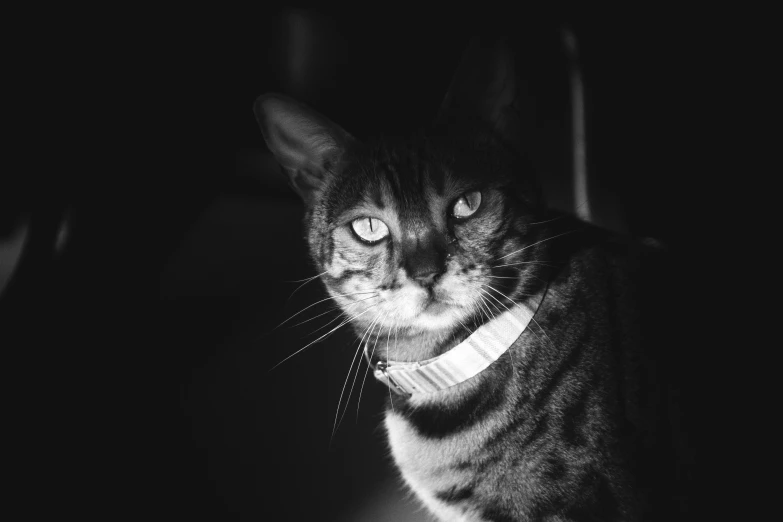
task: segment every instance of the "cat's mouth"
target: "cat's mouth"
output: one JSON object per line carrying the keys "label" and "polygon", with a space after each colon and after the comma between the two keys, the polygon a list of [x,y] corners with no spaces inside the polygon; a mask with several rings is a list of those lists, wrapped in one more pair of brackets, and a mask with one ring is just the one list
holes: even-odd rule
{"label": "cat's mouth", "polygon": [[448,311],[452,308],[452,305],[448,303],[438,299],[432,296],[430,296],[422,308],[422,311],[431,314],[436,315],[440,315]]}
{"label": "cat's mouth", "polygon": [[420,315],[429,318],[436,318],[443,320],[461,315],[464,308],[461,304],[449,296],[442,293],[435,292],[429,294],[423,301],[420,306]]}
{"label": "cat's mouth", "polygon": [[462,314],[459,306],[452,302],[430,296],[419,306],[419,312],[414,315],[409,325],[413,327],[426,331],[440,330],[452,328],[456,321]]}

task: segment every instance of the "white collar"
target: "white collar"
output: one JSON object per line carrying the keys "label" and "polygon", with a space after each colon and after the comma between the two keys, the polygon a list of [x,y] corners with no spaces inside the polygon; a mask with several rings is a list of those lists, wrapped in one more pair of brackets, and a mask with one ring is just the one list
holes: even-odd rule
{"label": "white collar", "polygon": [[[395,391],[403,395],[430,393],[445,389],[470,379],[485,369],[510,348],[530,323],[538,309],[546,291],[546,287],[540,292],[532,297],[524,304],[517,304],[477,329],[458,345],[441,355],[427,360],[411,362],[379,361],[374,368],[375,377]],[[368,343],[365,343],[364,352],[369,363]]]}

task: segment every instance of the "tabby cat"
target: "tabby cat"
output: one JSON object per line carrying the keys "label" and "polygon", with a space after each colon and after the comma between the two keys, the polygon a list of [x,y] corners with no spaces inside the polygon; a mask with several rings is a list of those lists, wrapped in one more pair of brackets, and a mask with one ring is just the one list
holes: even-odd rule
{"label": "tabby cat", "polygon": [[570,217],[547,212],[530,165],[513,141],[519,136],[513,105],[516,91],[513,56],[502,44],[478,44],[457,72],[436,125],[409,138],[360,143],[338,125],[299,102],[276,93],[259,97],[254,108],[266,142],[306,205],[305,224],[311,254],[329,294],[351,320],[375,374],[390,390],[385,422],[391,452],[405,482],[432,513],[442,521],[674,520],[682,510],[677,474],[663,477],[659,471],[680,465],[676,444],[653,429],[676,421],[668,407],[671,402],[655,381],[666,376],[642,348],[659,339],[647,313],[637,301],[662,281],[648,276],[646,260],[656,258],[644,245],[614,236]]}

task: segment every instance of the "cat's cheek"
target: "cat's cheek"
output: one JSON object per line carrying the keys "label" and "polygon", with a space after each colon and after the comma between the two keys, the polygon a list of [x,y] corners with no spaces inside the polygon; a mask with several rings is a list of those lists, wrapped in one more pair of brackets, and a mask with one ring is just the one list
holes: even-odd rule
{"label": "cat's cheek", "polygon": [[390,309],[389,313],[393,315],[398,320],[405,321],[409,321],[413,319],[420,313],[424,303],[427,298],[427,292],[422,288],[410,283],[405,283],[400,286],[392,289],[381,290],[380,294],[383,301],[387,303]]}
{"label": "cat's cheek", "polygon": [[366,316],[366,312],[371,308],[373,308],[376,301],[374,297],[369,297],[369,293],[363,292],[359,295],[352,293],[354,295],[347,295],[342,290],[336,291],[333,289],[329,289],[331,296],[341,309],[350,316],[355,317],[359,317]]}
{"label": "cat's cheek", "polygon": [[[477,267],[467,268],[462,267],[458,264],[456,264],[448,270],[435,289],[435,297],[439,300],[453,307],[464,309],[472,308],[477,291],[476,288],[480,286],[479,280],[481,273],[481,269]],[[460,312],[455,314],[456,319],[463,319],[464,315]]]}
{"label": "cat's cheek", "polygon": [[335,232],[333,239],[334,245],[334,253],[331,259],[325,263],[324,268],[331,278],[336,279],[340,279],[348,273],[365,271],[372,265],[370,257],[367,252],[357,249],[352,239],[348,237],[345,231],[340,230]]}
{"label": "cat's cheek", "polygon": [[451,264],[450,264],[446,272],[439,282],[436,288],[448,294],[454,294],[458,293],[471,285],[481,273],[481,269],[477,261],[461,259]]}
{"label": "cat's cheek", "polygon": [[485,223],[478,223],[472,224],[468,229],[467,227],[459,233],[460,241],[461,246],[472,263],[487,261],[487,256],[492,238],[496,236],[497,230],[492,223]]}

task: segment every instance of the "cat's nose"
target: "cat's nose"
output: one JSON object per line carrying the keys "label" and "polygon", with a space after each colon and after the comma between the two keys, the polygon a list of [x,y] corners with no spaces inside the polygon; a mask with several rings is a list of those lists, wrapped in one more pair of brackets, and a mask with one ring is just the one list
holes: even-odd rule
{"label": "cat's nose", "polygon": [[408,230],[402,239],[401,243],[404,266],[409,278],[426,287],[430,287],[445,270],[446,244],[445,238],[430,229],[423,228],[419,230]]}
{"label": "cat's nose", "polygon": [[425,287],[430,287],[434,284],[441,274],[439,270],[433,270],[428,272],[414,275],[411,276],[417,283]]}
{"label": "cat's nose", "polygon": [[427,287],[432,286],[438,279],[445,269],[444,260],[444,253],[434,249],[422,249],[409,256],[405,265],[409,278],[421,285]]}

